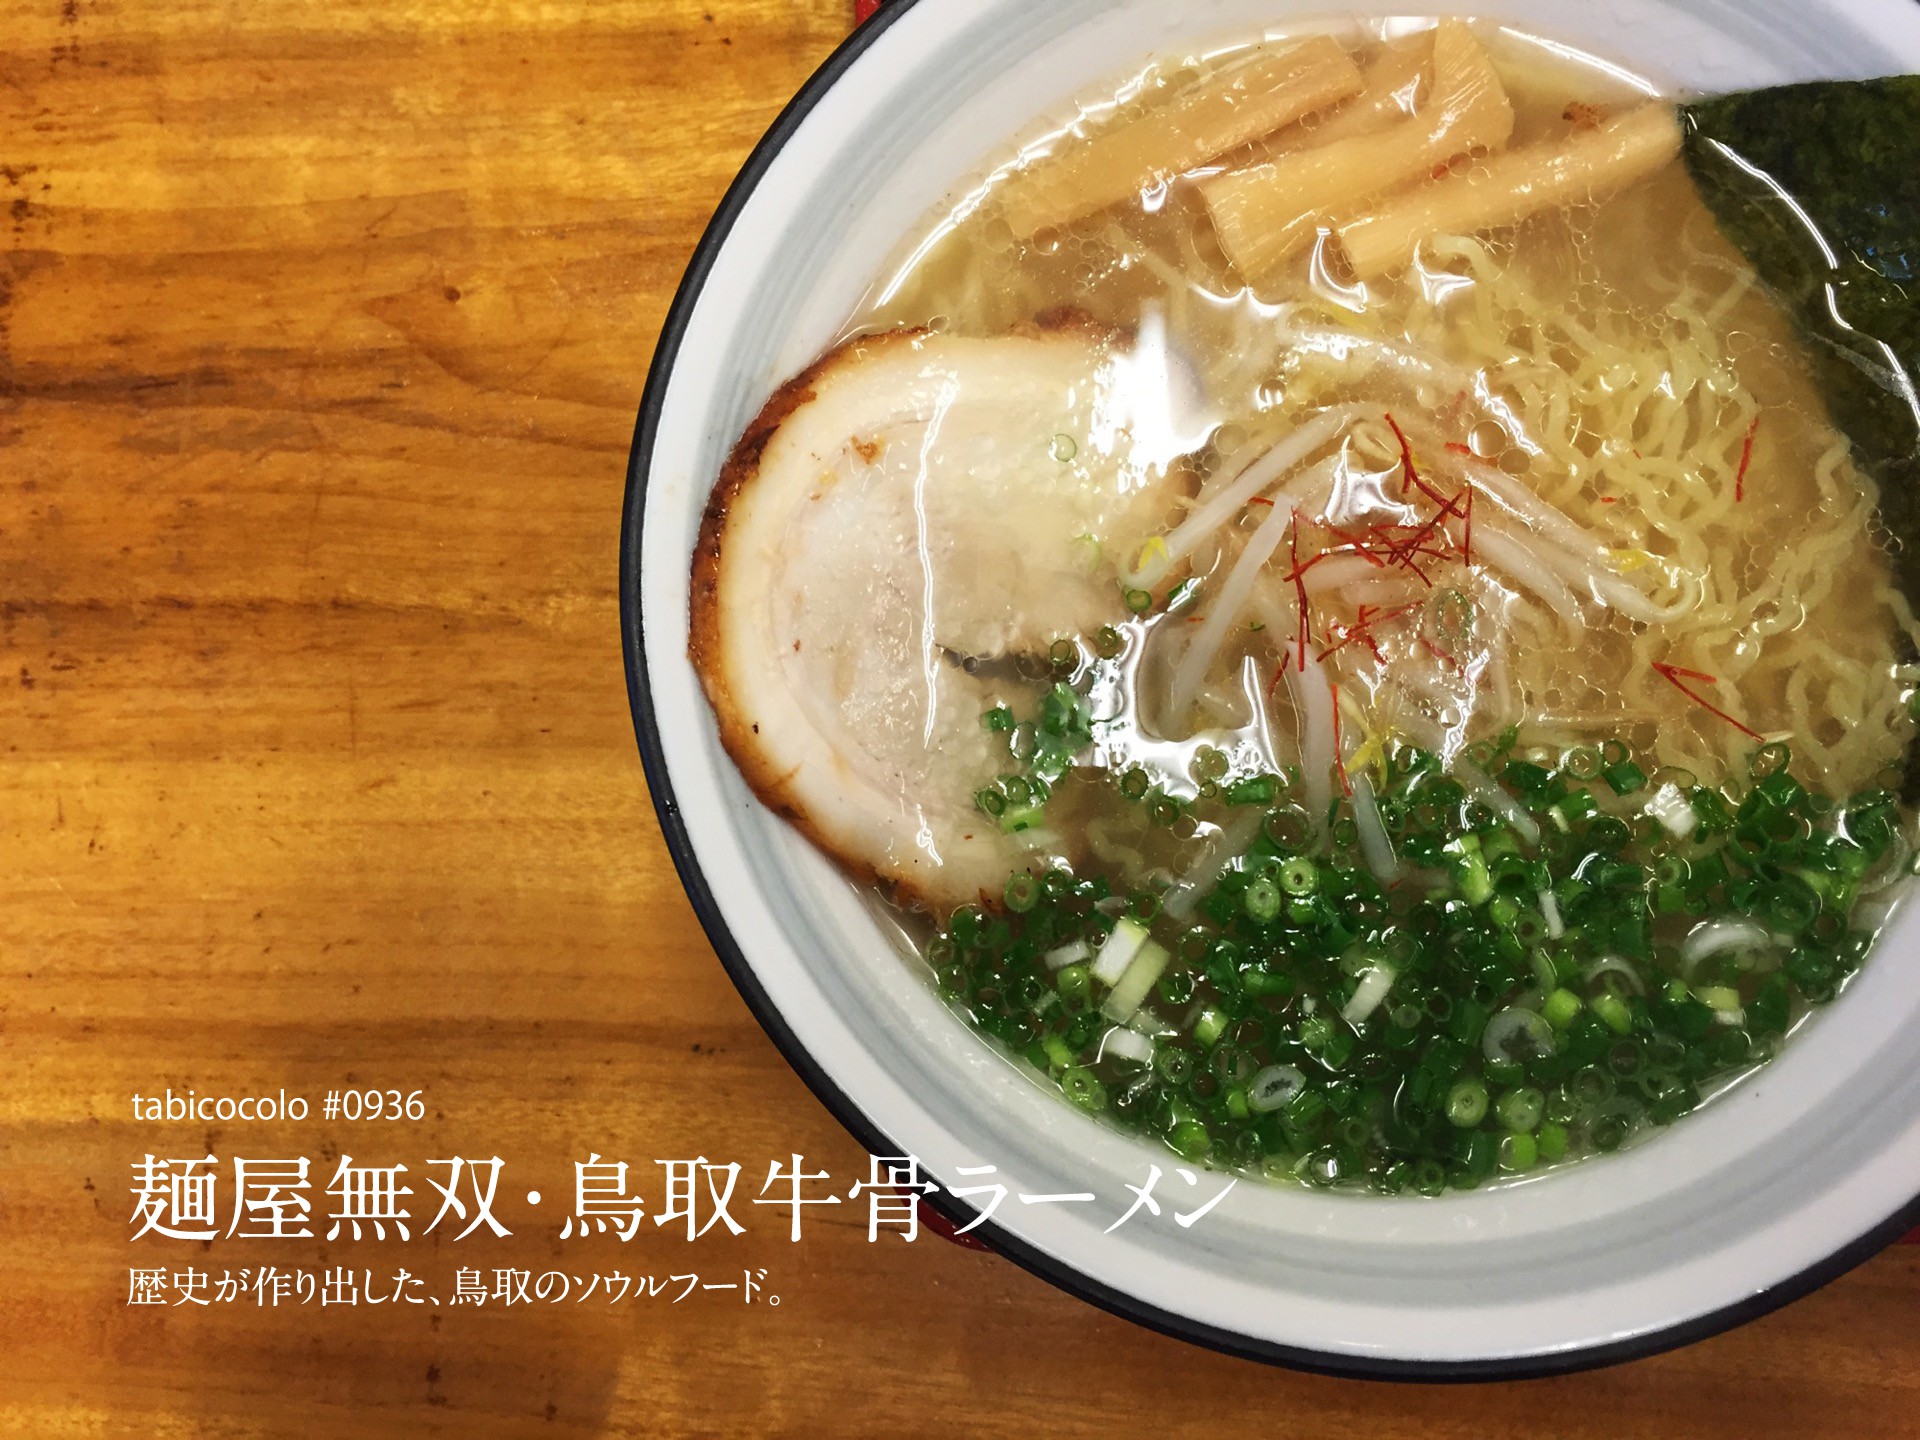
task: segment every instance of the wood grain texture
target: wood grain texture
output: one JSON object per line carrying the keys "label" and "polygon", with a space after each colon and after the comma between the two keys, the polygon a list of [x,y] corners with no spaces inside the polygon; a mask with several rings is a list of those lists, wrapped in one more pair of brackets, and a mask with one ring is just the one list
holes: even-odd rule
{"label": "wood grain texture", "polygon": [[[129,1309],[127,1266],[405,1266],[448,1291],[455,1268],[587,1266],[554,1237],[561,1207],[520,1204],[532,1184],[559,1198],[578,1157],[738,1159],[755,1179],[794,1150],[850,1184],[865,1161],[764,1040],[695,926],[654,828],[626,714],[613,586],[624,458],[646,362],[674,285],[708,215],[752,142],[847,28],[847,0],[332,0],[4,0],[0,12],[0,942],[0,1435],[30,1437],[837,1434],[1055,1434],[1264,1432],[1393,1436],[1911,1435],[1920,1389],[1920,1256],[1896,1250],[1778,1316],[1690,1350],[1588,1377],[1464,1391],[1327,1382],[1224,1359],[1106,1318],[1001,1261],[930,1241],[870,1245],[852,1206],[814,1223],[801,1246],[765,1224],[724,1245],[653,1234],[592,1250],[596,1268],[642,1273],[763,1265],[782,1305]],[[505,1157],[511,1241],[129,1243],[129,1162],[205,1152],[412,1163],[450,1154]],[[421,1124],[148,1125],[130,1119],[128,1096],[160,1087],[321,1092],[349,1080],[428,1092]]]}

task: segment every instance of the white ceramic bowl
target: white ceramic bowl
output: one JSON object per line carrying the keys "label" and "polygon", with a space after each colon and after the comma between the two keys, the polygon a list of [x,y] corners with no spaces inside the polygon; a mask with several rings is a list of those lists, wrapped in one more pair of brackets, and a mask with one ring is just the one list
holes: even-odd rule
{"label": "white ceramic bowl", "polygon": [[[1764,1071],[1647,1145],[1521,1184],[1425,1201],[1311,1193],[1243,1181],[1197,1224],[1173,1223],[1225,1183],[1207,1174],[1189,1187],[1166,1151],[1085,1118],[999,1057],[942,1006],[838,872],[751,797],[723,752],[686,652],[689,560],[700,512],[727,449],[772,389],[824,348],[898,241],[945,193],[1033,121],[1093,84],[1162,53],[1267,29],[1337,28],[1342,22],[1284,0],[895,0],[824,65],[755,152],[715,218],[671,311],[647,387],[633,452],[620,581],[635,725],[662,825],[695,908],[741,991],[786,1057],[855,1135],[876,1153],[916,1156],[943,1185],[1002,1184],[1011,1192],[982,1233],[1011,1258],[1081,1296],[1150,1325],[1233,1352],[1339,1373],[1437,1378],[1537,1374],[1604,1363],[1695,1339],[1766,1311],[1842,1272],[1914,1222],[1920,1163],[1920,918],[1909,908],[1860,977]],[[1920,5],[1890,0],[1484,0],[1474,14],[1564,41],[1678,93],[1920,69]],[[1157,1163],[1164,1210],[1104,1233]],[[1015,1196],[1083,1192],[1095,1203],[1021,1204]],[[1364,0],[1345,16],[1398,13]],[[957,1171],[985,1164],[998,1173],[968,1180]]]}

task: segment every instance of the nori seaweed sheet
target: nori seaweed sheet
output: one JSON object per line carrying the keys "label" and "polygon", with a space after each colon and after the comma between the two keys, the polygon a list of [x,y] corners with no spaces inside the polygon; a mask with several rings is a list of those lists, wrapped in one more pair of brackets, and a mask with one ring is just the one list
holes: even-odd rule
{"label": "nori seaweed sheet", "polygon": [[[1722,231],[1744,254],[1799,327],[1833,422],[1852,442],[1856,461],[1879,485],[1881,518],[1894,541],[1893,563],[1907,597],[1920,603],[1920,413],[1916,413],[1914,378],[1920,375],[1920,75],[1873,80],[1804,83],[1707,99],[1682,107],[1686,164]],[[1906,798],[1920,798],[1919,748],[1908,760]]]}

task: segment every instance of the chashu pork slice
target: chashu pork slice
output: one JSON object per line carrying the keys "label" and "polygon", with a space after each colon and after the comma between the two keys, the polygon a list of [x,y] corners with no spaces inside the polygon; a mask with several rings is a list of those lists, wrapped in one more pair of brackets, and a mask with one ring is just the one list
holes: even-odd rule
{"label": "chashu pork slice", "polygon": [[1081,324],[986,339],[901,331],[854,340],[833,351],[775,394],[732,451],[704,515],[692,575],[690,648],[729,752],[756,793],[853,872],[937,913],[998,893],[1031,851],[974,806],[979,786],[1011,768],[1005,739],[982,726],[982,713],[1010,690],[974,676],[977,659],[1044,652],[1056,637],[1089,633],[1121,612],[1117,575],[1166,516],[1178,478],[1164,364],[1147,364],[1125,340]]}

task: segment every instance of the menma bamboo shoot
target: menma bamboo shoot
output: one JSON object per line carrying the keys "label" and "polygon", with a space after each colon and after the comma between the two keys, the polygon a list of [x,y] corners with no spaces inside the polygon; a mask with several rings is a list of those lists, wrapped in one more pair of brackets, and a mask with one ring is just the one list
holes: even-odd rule
{"label": "menma bamboo shoot", "polygon": [[1182,96],[1117,129],[1064,152],[1037,175],[1031,174],[1012,187],[1006,219],[1021,239],[1090,215],[1359,93],[1364,82],[1357,66],[1335,40],[1322,36],[1236,64]]}
{"label": "menma bamboo shoot", "polygon": [[1433,38],[1433,76],[1430,100],[1423,110],[1380,129],[1350,135],[1207,181],[1201,189],[1224,247],[1241,275],[1254,283],[1270,278],[1282,261],[1314,240],[1321,224],[1351,217],[1370,198],[1430,176],[1435,169],[1468,152],[1497,149],[1512,137],[1513,110],[1489,56],[1463,22],[1442,21]]}
{"label": "menma bamboo shoot", "polygon": [[1473,233],[1513,225],[1541,211],[1594,201],[1655,173],[1679,155],[1682,134],[1675,112],[1664,104],[1649,104],[1563,139],[1494,156],[1465,173],[1450,176],[1391,199],[1379,209],[1338,229],[1335,241],[1355,279],[1380,276],[1409,264],[1423,240],[1440,233]]}
{"label": "menma bamboo shoot", "polygon": [[1363,90],[1301,135],[1305,144],[1322,144],[1383,129],[1423,109],[1431,97],[1434,31],[1424,31],[1385,44],[1363,68]]}

